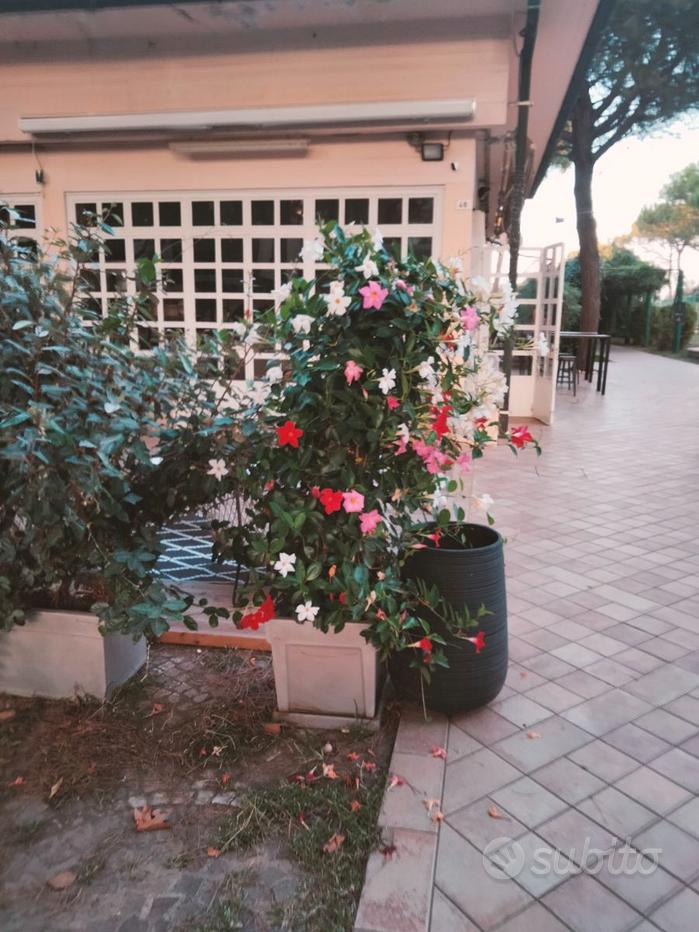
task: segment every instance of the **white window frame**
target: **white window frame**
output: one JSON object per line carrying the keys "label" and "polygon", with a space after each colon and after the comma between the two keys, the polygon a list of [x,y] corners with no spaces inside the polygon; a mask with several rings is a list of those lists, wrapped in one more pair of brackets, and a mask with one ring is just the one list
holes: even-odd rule
{"label": "white window frame", "polygon": [[29,205],[33,206],[35,211],[35,224],[33,228],[25,227],[11,227],[1,235],[25,239],[30,239],[40,244],[43,234],[42,211],[42,201],[40,195],[30,194],[0,193],[0,205],[5,205],[14,209],[18,206]]}

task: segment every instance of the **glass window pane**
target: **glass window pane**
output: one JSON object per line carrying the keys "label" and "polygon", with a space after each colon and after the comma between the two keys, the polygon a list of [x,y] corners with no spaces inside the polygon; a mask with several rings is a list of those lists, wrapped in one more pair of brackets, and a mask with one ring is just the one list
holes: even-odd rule
{"label": "glass window pane", "polygon": [[159,221],[161,226],[181,226],[181,206],[179,202],[174,201],[172,202],[163,202],[159,203]]}
{"label": "glass window pane", "polygon": [[252,225],[274,225],[274,200],[253,200],[251,204]]}
{"label": "glass window pane", "polygon": [[298,261],[303,244],[302,238],[282,238],[280,241],[280,261],[285,262],[294,263]]}
{"label": "glass window pane", "polygon": [[329,221],[339,221],[339,199],[316,199],[315,204],[315,214],[316,218],[321,224]]}
{"label": "glass window pane", "polygon": [[253,270],[253,290],[257,293],[268,293],[275,289],[275,274],[274,270],[262,269],[257,268]]}
{"label": "glass window pane", "polygon": [[163,287],[166,292],[183,292],[183,274],[181,269],[163,269]]}
{"label": "glass window pane", "polygon": [[184,300],[181,298],[167,298],[163,300],[163,316],[165,321],[184,321]]}
{"label": "glass window pane", "polygon": [[221,225],[242,225],[242,201],[221,201],[220,206]]}
{"label": "glass window pane", "polygon": [[177,263],[182,262],[182,243],[181,239],[160,239],[161,257],[164,262],[168,262]]}
{"label": "glass window pane", "polygon": [[417,197],[409,199],[408,214],[408,219],[410,223],[433,223],[434,201],[432,197]]}
{"label": "glass window pane", "polygon": [[223,320],[226,323],[240,321],[244,319],[244,305],[245,303],[243,299],[226,299],[224,298],[222,302]]}
{"label": "glass window pane", "polygon": [[244,290],[243,270],[233,269],[222,269],[222,291],[229,293],[242,293]]}
{"label": "glass window pane", "polygon": [[216,322],[216,299],[195,299],[195,316],[197,321],[202,322]]}
{"label": "glass window pane", "polygon": [[400,224],[402,221],[402,198],[380,198],[378,202],[378,224]]}
{"label": "glass window pane", "polygon": [[408,237],[408,251],[414,255],[417,259],[425,259],[431,257],[432,247],[432,241],[431,237]]}
{"label": "glass window pane", "polygon": [[207,268],[198,268],[194,270],[194,290],[197,292],[216,292],[216,270]]}
{"label": "glass window pane", "polygon": [[265,377],[269,360],[261,358],[255,358],[253,364],[254,379],[261,379]]}
{"label": "glass window pane", "polygon": [[275,304],[273,299],[263,299],[256,298],[254,301],[254,310],[255,314],[260,314],[268,311],[273,309]]}
{"label": "glass window pane", "polygon": [[214,213],[214,201],[194,201],[192,204],[192,215],[193,225],[198,226],[212,226],[215,224]]}
{"label": "glass window pane", "polygon": [[108,271],[106,273],[107,292],[125,293],[127,289],[126,271]]}
{"label": "glass window pane", "polygon": [[303,224],[303,200],[281,200],[280,205],[280,221],[282,225],[299,225]]}
{"label": "glass window pane", "polygon": [[131,206],[132,222],[132,226],[152,226],[154,218],[153,206],[152,202],[133,202]]}
{"label": "glass window pane", "polygon": [[198,239],[194,240],[193,251],[193,257],[195,262],[216,262],[215,239]]}
{"label": "glass window pane", "polygon": [[36,227],[36,213],[34,205],[26,204],[14,204],[14,210],[21,215],[15,222],[15,227],[18,228],[30,229]]}
{"label": "glass window pane", "polygon": [[345,200],[345,223],[367,224],[369,221],[369,200],[366,198],[354,198]]}
{"label": "glass window pane", "polygon": [[152,258],[155,254],[155,241],[152,239],[134,239],[134,256],[135,260],[146,258]]}
{"label": "glass window pane", "polygon": [[156,328],[147,326],[138,326],[138,342],[140,350],[147,350],[155,348],[158,344],[158,332]]}
{"label": "glass window pane", "polygon": [[103,207],[103,219],[105,223],[112,227],[119,226],[123,226],[124,220],[124,205],[120,202],[114,202],[116,203],[104,204]]}
{"label": "glass window pane", "polygon": [[243,262],[243,239],[225,238],[221,240],[221,262]]}
{"label": "glass window pane", "polygon": [[398,259],[401,257],[402,245],[402,241],[400,237],[384,237],[383,245],[385,250],[395,258]]}
{"label": "glass window pane", "polygon": [[274,245],[274,240],[270,238],[253,238],[252,243],[252,257],[254,262],[274,262],[274,256],[275,252]]}
{"label": "glass window pane", "polygon": [[[86,290],[93,291],[101,291],[100,271],[97,269],[82,269],[80,275],[81,280]],[[114,273],[107,273],[108,275]]]}
{"label": "glass window pane", "polygon": [[234,352],[230,352],[221,359],[224,379],[237,379],[241,380],[245,379],[245,367],[244,363]]}
{"label": "glass window pane", "polygon": [[94,217],[90,217],[89,215],[95,215],[97,211],[97,205],[93,202],[88,203],[77,203],[75,209],[76,223],[85,225],[94,223]]}
{"label": "glass window pane", "polygon": [[105,262],[109,263],[116,262],[124,262],[126,258],[125,249],[125,240],[121,239],[110,239],[105,242]]}

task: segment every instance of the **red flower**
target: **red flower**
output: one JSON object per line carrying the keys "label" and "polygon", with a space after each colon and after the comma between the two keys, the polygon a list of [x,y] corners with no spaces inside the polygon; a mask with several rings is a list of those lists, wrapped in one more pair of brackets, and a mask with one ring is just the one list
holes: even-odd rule
{"label": "red flower", "polygon": [[449,429],[448,427],[447,420],[452,410],[452,405],[445,404],[438,408],[433,408],[433,413],[436,417],[432,424],[432,428],[440,439],[446,434],[447,434]]}
{"label": "red flower", "polygon": [[335,491],[329,488],[324,488],[319,495],[319,499],[322,505],[324,506],[326,514],[330,514],[341,509],[343,501],[343,491]]}
{"label": "red flower", "polygon": [[510,439],[513,445],[519,448],[523,448],[526,444],[535,441],[529,430],[527,425],[523,425],[513,429],[510,434]]}
{"label": "red flower", "polygon": [[469,641],[475,645],[476,651],[478,655],[485,646],[485,635],[483,631],[479,631],[475,637],[465,639]]}
{"label": "red flower", "polygon": [[251,613],[244,616],[241,620],[240,625],[241,629],[247,629],[258,630],[259,626],[273,618],[276,612],[276,606],[270,594],[268,594],[261,606]]}
{"label": "red flower", "polygon": [[475,427],[479,430],[485,430],[488,424],[488,417],[477,417],[474,422]]}
{"label": "red flower", "polygon": [[298,439],[303,435],[304,431],[298,428],[293,421],[287,420],[282,427],[276,428],[279,446],[290,445],[298,449]]}
{"label": "red flower", "polygon": [[394,410],[400,407],[400,403],[398,399],[394,396],[388,395],[386,398],[387,405],[390,410]]}
{"label": "red flower", "polygon": [[346,594],[345,592],[341,592],[338,597],[338,601],[343,605],[346,605]]}
{"label": "red flower", "polygon": [[319,499],[320,495],[320,488],[317,486],[312,486],[310,491],[313,498],[318,499]]}
{"label": "red flower", "polygon": [[432,540],[436,548],[440,548],[441,531],[442,530],[438,529],[432,534],[427,535],[428,539]]}
{"label": "red flower", "polygon": [[414,646],[422,650],[423,652],[423,662],[427,664],[431,659],[432,647],[432,643],[430,639],[426,637],[422,637]]}
{"label": "red flower", "polygon": [[259,610],[263,613],[264,621],[267,621],[274,617],[276,610],[275,604],[270,594],[267,594],[265,600]]}

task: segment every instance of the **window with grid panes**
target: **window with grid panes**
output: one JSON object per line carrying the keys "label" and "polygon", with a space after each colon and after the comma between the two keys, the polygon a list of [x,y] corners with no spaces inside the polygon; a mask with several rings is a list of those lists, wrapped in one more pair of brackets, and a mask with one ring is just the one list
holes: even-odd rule
{"label": "window with grid panes", "polygon": [[[35,195],[8,195],[0,194],[0,221],[8,225],[7,229],[3,228],[1,235],[15,240],[22,246],[34,250],[37,243],[41,238],[42,230],[40,219],[40,198]],[[19,214],[19,218],[12,218],[7,208],[11,208]]]}
{"label": "window with grid panes", "polygon": [[[134,291],[133,272],[140,257],[160,256],[159,277],[152,320],[138,323],[138,345],[145,349],[173,332],[183,333],[193,348],[214,331],[230,329],[237,321],[252,320],[275,303],[271,293],[297,273],[309,278],[320,276],[319,288],[326,289],[329,279],[321,263],[305,262],[299,258],[304,240],[317,236],[317,221],[335,220],[346,226],[381,228],[386,248],[398,256],[412,252],[421,259],[438,253],[439,190],[422,188],[401,191],[369,190],[259,191],[175,194],[81,195],[68,198],[68,218],[80,220],[86,212],[104,215],[115,233],[107,238],[106,252],[92,268],[94,303],[104,311],[108,298]],[[240,378],[259,378],[265,373],[271,353],[257,352]]]}

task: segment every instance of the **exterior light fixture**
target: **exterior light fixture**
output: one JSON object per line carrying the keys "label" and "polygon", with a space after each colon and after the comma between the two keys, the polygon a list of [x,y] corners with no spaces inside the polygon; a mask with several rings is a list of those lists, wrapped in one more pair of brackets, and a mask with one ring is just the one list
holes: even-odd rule
{"label": "exterior light fixture", "polygon": [[421,155],[422,161],[443,161],[445,146],[442,142],[423,142],[421,145]]}

